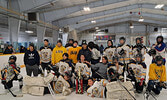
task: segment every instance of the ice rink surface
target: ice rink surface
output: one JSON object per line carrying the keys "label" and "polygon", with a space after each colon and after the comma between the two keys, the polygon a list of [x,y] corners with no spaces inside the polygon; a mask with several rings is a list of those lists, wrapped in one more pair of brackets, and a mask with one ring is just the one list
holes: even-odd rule
{"label": "ice rink surface", "polygon": [[[88,97],[86,93],[82,94],[83,95],[77,94],[74,92],[68,96],[62,96],[61,94],[57,94],[55,98],[54,98],[49,94],[42,96],[34,96],[27,94],[23,94],[23,97],[14,97],[9,93],[8,93],[5,95],[0,95],[0,100],[105,100],[107,99],[99,98],[94,98]],[[163,89],[160,95],[158,96],[156,96],[157,100],[167,100],[167,90]],[[14,92],[12,93],[19,94],[22,92],[19,90],[19,86],[17,80],[15,83],[14,81],[14,86],[11,90]],[[148,76],[149,64],[151,63],[151,59],[153,59],[148,55],[146,53],[145,58],[146,58],[145,61],[147,65],[147,78],[148,80]],[[136,94],[135,96],[137,100],[144,100],[143,94],[144,92],[140,94]],[[22,68],[21,70],[21,74],[24,76],[26,75],[25,68]],[[0,84],[0,94],[4,92],[4,89],[2,84]],[[150,95],[150,100],[155,100],[151,97]],[[167,56],[166,57],[167,59]]]}

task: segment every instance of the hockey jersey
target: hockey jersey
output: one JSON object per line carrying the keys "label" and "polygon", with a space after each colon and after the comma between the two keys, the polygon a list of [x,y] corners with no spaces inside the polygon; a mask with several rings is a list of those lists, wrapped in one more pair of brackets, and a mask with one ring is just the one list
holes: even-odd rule
{"label": "hockey jersey", "polygon": [[87,64],[78,62],[77,64],[76,62],[75,71],[76,72],[78,72],[76,73],[81,72],[81,75],[86,76],[85,78],[88,78],[92,75],[91,68],[88,67]]}
{"label": "hockey jersey", "polygon": [[59,73],[62,75],[65,75],[65,72],[71,72],[72,68],[70,67],[68,63],[60,61],[57,65],[58,65],[59,69]]}
{"label": "hockey jersey", "polygon": [[132,59],[135,60],[135,56],[140,53],[140,55],[141,53],[143,57],[142,58],[144,62],[145,57],[144,59],[144,55],[146,54],[146,49],[147,51],[146,47],[141,45],[142,46],[135,45],[134,47],[133,45],[132,52]]}
{"label": "hockey jersey", "polygon": [[52,48],[50,47],[42,47],[41,46],[40,51],[39,55],[40,53],[40,58],[41,62],[46,63],[47,63],[51,62]]}
{"label": "hockey jersey", "polygon": [[71,47],[71,49],[70,47],[68,51],[69,59],[71,59],[74,64],[76,64],[78,62],[77,57],[79,52],[81,48],[82,47]]}
{"label": "hockey jersey", "polygon": [[160,66],[158,66],[154,63],[152,63],[149,68],[149,80],[159,80],[161,82],[165,82],[166,80],[166,69],[164,65]]}
{"label": "hockey jersey", "polygon": [[[122,63],[118,63],[119,64],[119,68],[117,69],[116,65],[115,64],[108,64],[108,68],[107,68],[107,77],[108,77],[108,79],[111,79],[111,77],[110,77],[110,73],[109,73],[110,72],[110,69],[113,69],[114,71],[118,72],[119,75],[122,75],[124,66]],[[117,71],[118,70],[118,71]]]}
{"label": "hockey jersey", "polygon": [[115,49],[116,51],[116,47],[108,47],[106,48],[105,48],[104,52],[104,56],[107,56],[108,60],[108,62],[112,62],[112,59],[116,52]]}
{"label": "hockey jersey", "polygon": [[104,94],[105,86],[108,82],[107,80],[103,79],[100,81],[95,81],[94,84],[87,89],[87,95],[93,97],[101,98],[105,98]]}
{"label": "hockey jersey", "polygon": [[[120,62],[123,63],[124,63],[124,59],[125,61],[125,63],[129,63],[130,60],[132,56],[132,51],[130,46],[126,44],[125,44],[121,46],[118,46],[116,49],[116,53],[119,58]],[[124,56],[123,56],[118,53],[122,50],[124,50],[125,54]]]}
{"label": "hockey jersey", "polygon": [[1,73],[1,77],[0,75],[1,78],[6,80],[6,82],[10,81],[11,80],[15,77],[16,74],[19,74],[20,70],[20,66],[17,64],[4,64],[4,69],[3,67],[0,73]]}
{"label": "hockey jersey", "polygon": [[96,60],[100,58],[101,57],[100,52],[101,51],[99,51],[95,48],[93,48],[91,52],[92,52],[92,59]]}
{"label": "hockey jersey", "polygon": [[154,45],[152,48],[156,50],[156,56],[159,55],[163,57],[164,58],[165,58],[165,54],[166,44],[164,43],[162,43],[158,45]]}
{"label": "hockey jersey", "polygon": [[134,73],[134,77],[135,77],[137,81],[139,81],[143,78],[144,80],[146,77],[146,68],[147,68],[145,63],[144,62],[140,63],[137,63],[134,61],[128,64],[128,68],[131,68]]}

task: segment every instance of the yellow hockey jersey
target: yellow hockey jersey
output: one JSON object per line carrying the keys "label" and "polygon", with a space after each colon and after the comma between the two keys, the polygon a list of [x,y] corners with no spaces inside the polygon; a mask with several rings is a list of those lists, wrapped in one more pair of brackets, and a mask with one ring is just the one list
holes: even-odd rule
{"label": "yellow hockey jersey", "polygon": [[64,58],[61,56],[65,53],[67,53],[66,47],[65,49],[63,46],[59,47],[56,45],[57,46],[53,49],[52,56],[52,64],[54,65],[60,61],[60,60]]}
{"label": "yellow hockey jersey", "polygon": [[75,47],[77,48],[71,47],[71,49],[70,47],[68,51],[69,59],[73,60],[71,61],[76,64],[78,62],[77,59],[78,54],[81,48],[82,47]]}
{"label": "yellow hockey jersey", "polygon": [[166,69],[164,65],[160,66],[162,67],[156,65],[155,63],[154,63],[150,65],[149,72],[149,80],[160,80],[158,81],[162,82],[166,81]]}

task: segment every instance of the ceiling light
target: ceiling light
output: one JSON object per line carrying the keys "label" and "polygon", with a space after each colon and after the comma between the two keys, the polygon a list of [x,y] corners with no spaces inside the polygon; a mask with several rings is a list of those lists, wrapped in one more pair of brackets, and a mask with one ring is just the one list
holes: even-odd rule
{"label": "ceiling light", "polygon": [[95,27],[96,30],[100,29],[98,28],[100,27]]}
{"label": "ceiling light", "polygon": [[90,7],[83,7],[83,10],[86,11],[90,11]]}
{"label": "ceiling light", "polygon": [[163,4],[159,4],[155,6],[155,9],[160,9],[165,5]]}
{"label": "ceiling light", "polygon": [[145,21],[144,20],[144,19],[141,15],[138,21],[141,22]]}
{"label": "ceiling light", "polygon": [[94,20],[92,20],[91,23],[96,23],[96,21]]}
{"label": "ceiling light", "polygon": [[130,26],[131,29],[135,27],[133,25],[131,21]]}
{"label": "ceiling light", "polygon": [[130,26],[131,29],[135,28],[133,27],[135,26]]}
{"label": "ceiling light", "polygon": [[27,33],[31,33],[32,35],[33,31],[28,30],[24,31]]}

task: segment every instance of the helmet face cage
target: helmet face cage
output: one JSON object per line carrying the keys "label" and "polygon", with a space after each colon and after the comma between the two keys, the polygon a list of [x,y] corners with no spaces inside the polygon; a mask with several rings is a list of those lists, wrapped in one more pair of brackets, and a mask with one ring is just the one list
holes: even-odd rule
{"label": "helmet face cage", "polygon": [[[138,54],[135,56],[136,62],[141,62],[142,60],[142,54]],[[140,59],[140,61],[137,61],[137,57],[141,58]]]}
{"label": "helmet face cage", "polygon": [[[159,66],[161,66],[163,64],[163,60],[162,56],[156,56],[155,59],[155,63]],[[158,61],[162,61],[162,63],[160,64],[158,64]]]}
{"label": "helmet face cage", "polygon": [[9,57],[9,60],[13,59],[13,61],[14,59],[16,63],[17,57],[14,55],[13,55]]}

